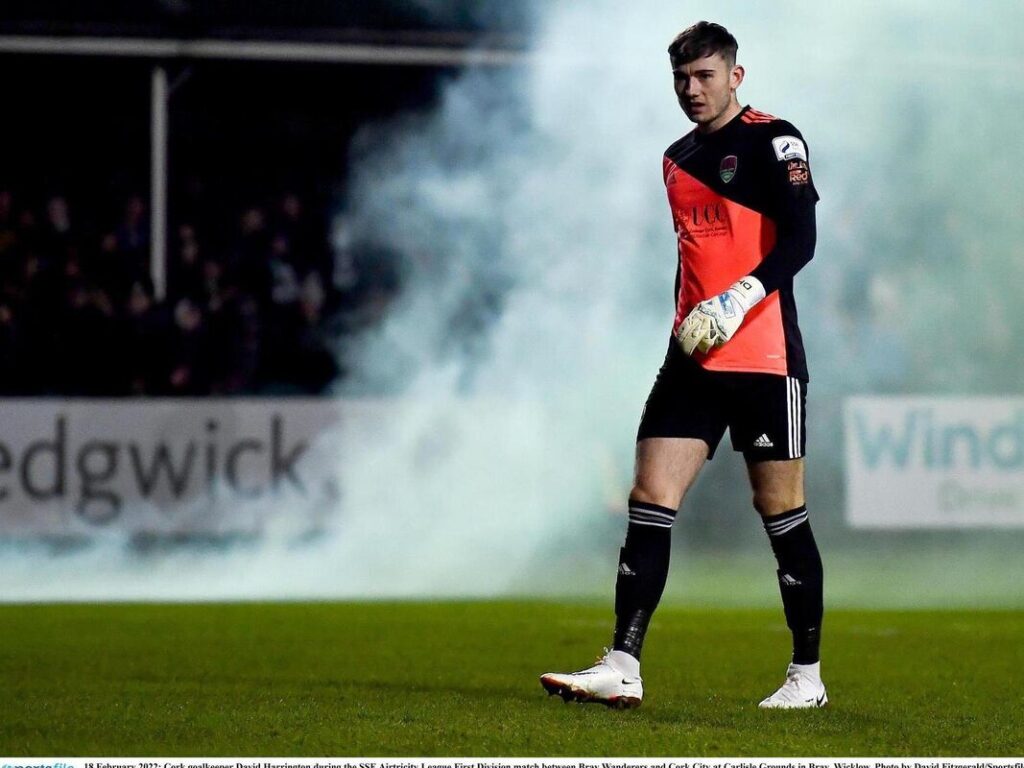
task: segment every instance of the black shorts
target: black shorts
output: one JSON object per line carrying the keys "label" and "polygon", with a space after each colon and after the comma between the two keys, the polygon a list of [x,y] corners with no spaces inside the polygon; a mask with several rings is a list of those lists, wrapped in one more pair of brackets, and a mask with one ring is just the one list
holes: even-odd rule
{"label": "black shorts", "polygon": [[637,440],[653,437],[684,437],[704,440],[709,446],[709,460],[713,455],[728,426],[734,450],[742,452],[748,461],[797,459],[805,455],[805,418],[807,383],[792,377],[772,374],[708,371],[682,352],[677,343],[671,340],[668,352],[646,403],[639,427]]}

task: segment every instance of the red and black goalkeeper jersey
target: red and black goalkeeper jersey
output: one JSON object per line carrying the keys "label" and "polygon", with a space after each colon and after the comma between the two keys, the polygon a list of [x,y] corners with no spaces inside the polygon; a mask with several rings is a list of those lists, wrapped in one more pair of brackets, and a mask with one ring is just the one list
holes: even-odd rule
{"label": "red and black goalkeeper jersey", "polygon": [[793,275],[812,258],[815,242],[814,206],[818,198],[810,173],[808,149],[799,131],[788,122],[746,107],[724,127],[707,135],[694,130],[668,148],[664,158],[664,178],[677,236],[679,261],[676,282],[676,308],[673,336],[694,305],[721,292],[746,274],[759,278],[769,295],[749,312],[733,338],[706,354],[694,351],[693,358],[708,370],[768,373],[791,376],[806,381],[808,374],[793,292]]}

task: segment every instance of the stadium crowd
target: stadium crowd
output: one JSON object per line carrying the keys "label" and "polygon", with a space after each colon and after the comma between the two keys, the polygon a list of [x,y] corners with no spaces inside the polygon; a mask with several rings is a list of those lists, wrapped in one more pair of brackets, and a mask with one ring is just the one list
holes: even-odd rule
{"label": "stadium crowd", "polygon": [[237,218],[217,212],[218,221],[185,215],[175,217],[168,246],[166,298],[157,300],[149,274],[149,222],[146,201],[134,195],[106,222],[62,195],[43,195],[35,205],[22,199],[16,190],[0,188],[0,394],[46,396],[180,396],[321,393],[342,375],[336,350],[345,333],[366,319],[359,314],[366,305],[380,304],[380,286],[362,279],[352,254],[337,259],[329,245],[327,217],[309,212],[299,196],[289,191],[274,195],[268,204],[244,207]]}

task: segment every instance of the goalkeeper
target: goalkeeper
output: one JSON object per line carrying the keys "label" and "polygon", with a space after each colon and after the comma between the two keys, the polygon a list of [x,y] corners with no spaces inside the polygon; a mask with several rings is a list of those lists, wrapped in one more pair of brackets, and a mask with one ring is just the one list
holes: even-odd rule
{"label": "goalkeeper", "polygon": [[695,129],[669,147],[663,159],[664,180],[677,236],[676,312],[668,352],[647,401],[638,431],[634,485],[629,498],[629,522],[616,576],[614,646],[596,666],[574,673],[547,673],[540,679],[545,689],[568,700],[593,701],[617,707],[639,706],[643,695],[640,661],[645,634],[666,582],[669,564],[671,527],[682,500],[728,428],[734,450],[743,453],[757,510],[774,552],[785,617],[793,639],[793,654],[782,686],[759,703],[762,708],[822,707],[828,700],[820,671],[819,646],[823,611],[821,559],[810,526],[804,495],[805,409],[808,375],[793,293],[793,276],[812,258],[815,242],[815,203],[819,199],[812,180],[807,145],[793,124],[740,104],[735,96],[745,72],[736,62],[737,43],[731,34],[718,24],[699,22],[678,35],[669,48],[676,97]]}

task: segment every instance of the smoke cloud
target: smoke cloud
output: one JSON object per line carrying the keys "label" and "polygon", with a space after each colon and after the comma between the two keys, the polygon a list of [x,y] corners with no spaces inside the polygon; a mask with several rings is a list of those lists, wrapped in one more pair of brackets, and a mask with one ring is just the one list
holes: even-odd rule
{"label": "smoke cloud", "polygon": [[[401,254],[401,291],[379,325],[339,351],[352,375],[339,386],[338,397],[363,398],[382,392],[395,399],[394,416],[384,428],[339,431],[326,437],[345,485],[338,513],[328,516],[324,535],[299,547],[274,537],[249,550],[113,563],[104,548],[61,560],[64,576],[89,571],[80,591],[64,581],[50,591],[27,585],[33,556],[7,565],[23,595],[212,598],[559,594],[610,595],[611,568],[624,527],[636,423],[667,344],[672,315],[675,242],[661,179],[661,154],[690,127],[675,102],[665,49],[676,32],[702,17],[724,23],[740,41],[739,61],[748,69],[740,101],[794,121],[808,139],[820,200],[818,254],[797,280],[797,299],[812,369],[809,497],[825,544],[836,549],[832,596],[848,605],[1016,604],[1018,571],[991,568],[990,555],[1006,545],[984,535],[887,538],[848,535],[842,522],[840,408],[844,395],[871,392],[1005,392],[1018,390],[1024,318],[1006,289],[1024,279],[1020,215],[1022,146],[1013,133],[1021,115],[1021,54],[1011,30],[1020,29],[1024,8],[998,3],[962,4],[876,1],[848,9],[796,0],[759,7],[746,2],[659,2],[636,6],[610,2],[539,4],[530,56],[521,66],[469,70],[449,78],[436,109],[365,127],[353,143],[350,193],[337,220],[337,239]],[[749,504],[744,469],[726,445],[704,474],[677,522],[673,596],[692,601],[774,603],[770,554]],[[906,568],[858,582],[865,559],[909,549]],[[969,562],[952,599],[936,577],[935,563],[953,553]],[[904,581],[901,591],[878,596],[882,579]]]}

